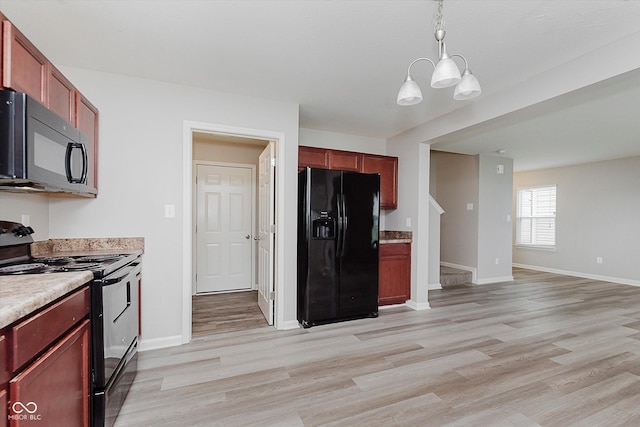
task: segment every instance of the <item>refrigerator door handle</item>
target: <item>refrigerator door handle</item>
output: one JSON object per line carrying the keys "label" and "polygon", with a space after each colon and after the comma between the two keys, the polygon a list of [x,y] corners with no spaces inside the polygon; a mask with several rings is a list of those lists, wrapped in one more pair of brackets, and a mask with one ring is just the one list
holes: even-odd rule
{"label": "refrigerator door handle", "polygon": [[339,193],[337,196],[337,225],[338,229],[337,232],[336,257],[339,257],[341,253],[341,246],[343,242],[342,236],[343,232],[343,222],[342,201],[341,196]]}
{"label": "refrigerator door handle", "polygon": [[348,214],[345,199],[346,196],[343,194],[341,198],[342,209],[342,219],[343,223],[342,232],[342,245],[340,255],[341,257],[345,255],[344,253],[345,251],[345,245],[348,229]]}

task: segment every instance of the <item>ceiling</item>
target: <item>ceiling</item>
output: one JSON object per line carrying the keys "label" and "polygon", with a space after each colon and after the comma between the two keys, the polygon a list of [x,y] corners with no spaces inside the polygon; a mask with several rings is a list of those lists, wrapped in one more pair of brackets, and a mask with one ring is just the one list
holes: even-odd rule
{"label": "ceiling", "polygon": [[[300,104],[300,127],[387,139],[417,126],[437,120],[459,109],[481,108],[491,98],[522,87],[537,76],[639,32],[640,0],[444,0],[447,51],[465,55],[484,92],[474,101],[453,101],[453,88],[435,90],[428,87],[428,66],[417,64],[412,73],[424,92],[425,101],[414,107],[400,107],[394,102],[410,61],[421,56],[436,57],[437,51],[432,32],[432,18],[438,4],[432,0],[228,0],[136,0],[0,0],[0,9],[54,64],[109,72]],[[513,159],[516,171],[636,155],[640,155],[637,121],[633,116],[640,94],[639,72],[588,85],[579,91],[489,121],[454,131],[433,141],[434,148],[469,154],[492,153],[501,148]]]}

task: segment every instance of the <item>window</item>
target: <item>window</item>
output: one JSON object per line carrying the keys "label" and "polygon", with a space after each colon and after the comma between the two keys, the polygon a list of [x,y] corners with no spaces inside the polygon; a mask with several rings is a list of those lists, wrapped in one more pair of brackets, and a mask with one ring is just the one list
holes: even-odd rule
{"label": "window", "polygon": [[517,194],[517,207],[516,244],[529,246],[546,247],[550,248],[555,247],[556,225],[556,185],[544,186],[518,189]]}

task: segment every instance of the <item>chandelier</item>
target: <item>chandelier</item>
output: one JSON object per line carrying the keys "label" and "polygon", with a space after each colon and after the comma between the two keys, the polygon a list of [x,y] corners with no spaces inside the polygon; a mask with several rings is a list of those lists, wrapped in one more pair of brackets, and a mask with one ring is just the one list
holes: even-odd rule
{"label": "chandelier", "polygon": [[[442,13],[443,5],[443,0],[438,0],[438,7],[435,16],[434,31],[434,35],[438,45],[438,60],[437,64],[429,58],[417,58],[408,66],[407,75],[399,91],[397,98],[397,104],[403,106],[415,105],[421,102],[423,98],[420,88],[411,75],[411,69],[414,64],[420,61],[429,61],[435,69],[431,77],[431,88],[443,88],[456,85],[453,96],[455,100],[467,100],[472,99],[480,95],[481,89],[478,81],[469,68],[465,57],[458,54],[449,55],[446,50],[444,39],[446,33],[444,29],[444,21]],[[464,69],[461,73],[458,67],[453,60],[452,57],[460,57],[464,62]]]}

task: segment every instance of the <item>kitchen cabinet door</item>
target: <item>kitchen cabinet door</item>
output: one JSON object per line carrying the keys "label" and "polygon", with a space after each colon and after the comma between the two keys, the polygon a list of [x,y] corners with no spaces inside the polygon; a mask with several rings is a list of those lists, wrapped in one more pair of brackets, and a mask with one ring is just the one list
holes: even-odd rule
{"label": "kitchen cabinet door", "polygon": [[298,165],[298,169],[302,169],[306,167],[329,169],[329,151],[326,149],[311,147],[300,146],[298,152],[299,150]]}
{"label": "kitchen cabinet door", "polygon": [[362,153],[334,150],[328,150],[329,154],[329,168],[333,170],[342,170],[347,171],[362,172],[363,157]]}
{"label": "kitchen cabinet door", "polygon": [[76,89],[64,75],[50,63],[48,77],[48,83],[47,102],[46,106],[52,111],[69,122],[75,125],[76,103],[75,95]]}
{"label": "kitchen cabinet door", "polygon": [[99,120],[99,110],[94,106],[78,91],[76,91],[76,118],[75,127],[79,129],[81,133],[85,135],[88,139],[86,143],[88,162],[87,183],[89,193],[96,196],[98,192],[98,142]]}
{"label": "kitchen cabinet door", "polygon": [[411,243],[402,243],[392,244],[379,244],[379,290],[378,305],[404,304],[410,297],[411,267]]}
{"label": "kitchen cabinet door", "polygon": [[368,173],[380,173],[380,207],[383,209],[393,209],[397,208],[398,200],[398,157],[382,156],[378,155],[364,154],[363,163],[363,172]]}
{"label": "kitchen cabinet door", "polygon": [[32,401],[37,407],[34,413],[28,415],[36,418],[26,420],[10,419],[10,426],[16,426],[81,427],[89,426],[90,417],[89,408],[90,392],[89,388],[90,380],[90,325],[89,320],[85,320],[70,332],[60,341],[18,375],[11,380],[9,390],[12,402],[21,402],[25,404]]}
{"label": "kitchen cabinet door", "polygon": [[8,420],[8,404],[7,383],[8,379],[7,352],[7,339],[4,330],[0,332],[0,427],[6,427]]}
{"label": "kitchen cabinet door", "polygon": [[20,92],[24,92],[44,105],[47,104],[48,61],[44,55],[19,31],[15,27],[10,21],[4,20],[2,26],[3,26],[2,67],[2,85]]}

